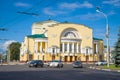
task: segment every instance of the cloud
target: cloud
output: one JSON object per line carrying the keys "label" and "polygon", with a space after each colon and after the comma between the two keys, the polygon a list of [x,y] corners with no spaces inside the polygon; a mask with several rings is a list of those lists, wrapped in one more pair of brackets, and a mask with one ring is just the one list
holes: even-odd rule
{"label": "cloud", "polygon": [[53,10],[53,8],[47,7],[48,8],[44,8],[43,12],[48,15],[55,16],[59,14],[65,14],[65,12],[58,10]]}
{"label": "cloud", "polygon": [[94,36],[96,36],[100,37],[105,38],[105,32],[106,34],[105,29],[106,28],[102,29],[99,27],[98,29],[94,29],[93,33],[94,31]]}
{"label": "cloud", "polygon": [[79,7],[78,3],[62,3],[60,6],[60,8],[65,8],[70,9],[74,9]]}
{"label": "cloud", "polygon": [[81,3],[76,2],[74,3],[63,3],[58,6],[61,8],[71,9],[82,8],[93,8],[93,5],[90,3],[86,1],[85,2],[81,4]]}
{"label": "cloud", "polygon": [[93,8],[93,5],[86,1],[82,4],[80,4],[81,6],[79,7],[91,8]]}
{"label": "cloud", "polygon": [[13,42],[18,42],[14,40],[10,40],[8,41],[7,41],[1,45],[0,44],[0,48],[4,51],[6,51],[8,46]]}
{"label": "cloud", "polygon": [[120,0],[107,0],[103,1],[103,4],[107,4],[112,5],[119,7],[120,5]]}
{"label": "cloud", "polygon": [[31,5],[27,3],[19,2],[18,2],[14,4],[15,6],[20,7],[30,7]]}
{"label": "cloud", "polygon": [[112,15],[117,14],[113,11],[111,11],[108,13],[108,15]]}
{"label": "cloud", "polygon": [[[103,16],[103,15],[96,12],[97,13],[90,13],[79,15],[73,17],[79,18],[83,20],[98,20],[106,17]],[[116,14],[114,11],[111,11],[105,15],[110,16]]]}
{"label": "cloud", "polygon": [[86,14],[85,14],[74,16],[75,18],[79,18],[83,20],[97,20],[101,18],[102,18],[100,14],[96,13],[88,13]]}

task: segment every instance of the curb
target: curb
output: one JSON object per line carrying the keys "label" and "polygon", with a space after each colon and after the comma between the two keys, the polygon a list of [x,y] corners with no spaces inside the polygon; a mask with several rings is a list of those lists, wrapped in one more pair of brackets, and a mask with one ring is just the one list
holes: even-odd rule
{"label": "curb", "polygon": [[0,66],[5,65],[25,65],[27,63],[12,63],[8,64],[0,64]]}
{"label": "curb", "polygon": [[106,71],[111,71],[116,72],[120,72],[120,70],[116,70],[106,69],[98,68],[90,66],[90,67],[87,68],[93,69]]}

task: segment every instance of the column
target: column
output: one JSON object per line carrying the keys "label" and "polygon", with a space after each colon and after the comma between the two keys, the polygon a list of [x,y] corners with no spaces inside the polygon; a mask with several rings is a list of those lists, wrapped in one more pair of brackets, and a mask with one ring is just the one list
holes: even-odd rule
{"label": "column", "polygon": [[62,51],[64,54],[65,50],[64,52],[65,48],[64,41],[62,44]]}
{"label": "column", "polygon": [[69,41],[67,44],[67,51],[69,54]]}
{"label": "column", "polygon": [[97,60],[99,61],[99,45],[97,41],[96,47],[97,57],[98,59]]}
{"label": "column", "polygon": [[42,42],[40,42],[40,53],[42,53]]}
{"label": "column", "polygon": [[72,43],[72,53],[75,53],[74,43]]}
{"label": "column", "polygon": [[46,41],[45,46],[45,53],[47,53],[48,43]]}
{"label": "column", "polygon": [[56,50],[55,51],[55,54],[57,54],[57,48],[56,47],[52,49]]}
{"label": "column", "polygon": [[77,48],[77,52],[78,54],[80,50],[79,49],[80,47],[78,41],[76,46],[77,46],[76,50]]}
{"label": "column", "polygon": [[38,42],[35,42],[35,53],[38,53]]}
{"label": "column", "polygon": [[98,55],[98,43],[96,43],[96,52]]}

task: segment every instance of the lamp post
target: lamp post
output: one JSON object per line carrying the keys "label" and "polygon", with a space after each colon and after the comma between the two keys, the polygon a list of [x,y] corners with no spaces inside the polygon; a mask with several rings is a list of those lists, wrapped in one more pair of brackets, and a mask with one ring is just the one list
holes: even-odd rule
{"label": "lamp post", "polygon": [[106,36],[107,48],[107,67],[109,67],[109,32],[108,23],[108,19],[106,14],[102,12],[98,7],[96,11],[97,12],[101,14],[105,17],[106,21]]}

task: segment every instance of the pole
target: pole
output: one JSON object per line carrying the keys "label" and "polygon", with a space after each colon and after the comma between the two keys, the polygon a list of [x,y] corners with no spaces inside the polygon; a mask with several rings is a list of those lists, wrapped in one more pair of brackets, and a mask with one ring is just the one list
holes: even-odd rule
{"label": "pole", "polygon": [[0,55],[1,60],[0,61],[2,66],[2,52]]}
{"label": "pole", "polygon": [[109,28],[108,23],[108,19],[106,14],[101,11],[99,10],[101,9],[98,9],[95,11],[103,15],[106,19],[106,36],[107,48],[107,66],[108,68],[110,63],[109,62],[109,30],[108,26]]}
{"label": "pole", "polygon": [[10,50],[8,48],[7,57],[7,62],[9,65],[10,61]]}
{"label": "pole", "polygon": [[109,35],[108,37],[109,33],[108,28],[108,22],[106,25],[106,34],[107,46],[107,66],[108,68],[110,63],[109,60]]}

